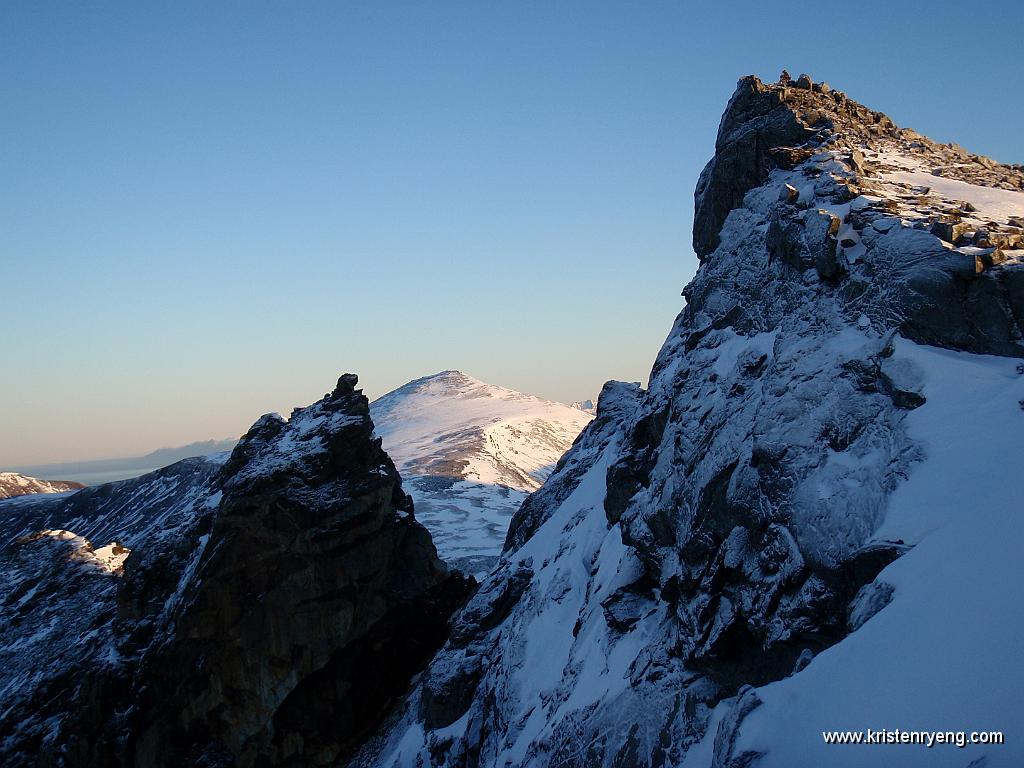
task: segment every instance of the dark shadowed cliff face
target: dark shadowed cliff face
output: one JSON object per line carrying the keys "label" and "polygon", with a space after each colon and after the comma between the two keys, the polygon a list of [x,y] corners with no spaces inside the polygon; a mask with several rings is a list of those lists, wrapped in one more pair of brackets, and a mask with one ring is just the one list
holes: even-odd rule
{"label": "dark shadowed cliff face", "polygon": [[[971,618],[943,607],[950,589],[940,575],[977,572],[976,555],[992,538],[969,524],[994,509],[1006,531],[1016,530],[1012,449],[1024,396],[1024,305],[1021,300],[1024,175],[1020,169],[933,142],[811,80],[770,85],[744,77],[723,116],[715,155],[698,181],[694,240],[702,263],[652,371],[649,389],[610,382],[600,396],[596,418],[512,521],[502,559],[455,621],[451,638],[419,680],[402,714],[359,755],[364,766],[668,766],[832,765],[850,753],[819,754],[824,728],[878,727],[868,717],[920,697],[921,681],[960,651],[957,638],[971,635],[971,658],[1003,658],[997,632],[971,634],[988,616],[1005,614],[1005,595]],[[1002,662],[977,673],[935,718],[956,722],[958,701],[988,702],[1010,665]],[[875,679],[872,665],[903,643],[916,647],[887,673],[884,696],[864,692],[855,682]],[[1017,558],[1002,550],[995,562],[1011,582],[1023,576]],[[921,606],[948,623],[918,636]],[[793,701],[805,708],[800,727],[781,737]],[[987,500],[982,513],[963,501],[965,487]],[[927,756],[959,767],[958,754],[947,752]],[[967,431],[963,407],[979,397]],[[796,748],[804,762],[778,756]]]}
{"label": "dark shadowed cliff face", "polygon": [[[120,573],[74,569],[73,576],[96,598],[86,612],[97,641],[80,646],[83,657],[71,670],[56,667],[19,692],[12,708],[2,712],[4,765],[40,764],[154,766],[333,765],[361,742],[446,637],[448,616],[468,595],[471,586],[440,562],[426,530],[416,522],[394,465],[375,439],[366,401],[352,376],[343,376],[334,392],[285,421],[275,415],[262,417],[243,438],[215,477],[207,477],[187,508],[178,510],[177,533],[139,536]],[[22,593],[29,579],[61,583],[59,552],[27,554],[34,541],[12,543],[10,556],[22,558]],[[44,578],[33,565],[46,555],[54,565]],[[14,589],[3,606],[17,612],[23,599]]]}

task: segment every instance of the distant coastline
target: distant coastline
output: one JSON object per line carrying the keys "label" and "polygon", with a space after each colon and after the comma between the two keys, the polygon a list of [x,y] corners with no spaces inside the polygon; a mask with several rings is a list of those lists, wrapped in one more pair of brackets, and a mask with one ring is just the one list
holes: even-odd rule
{"label": "distant coastline", "polygon": [[238,441],[235,439],[201,441],[179,447],[159,449],[144,456],[14,467],[12,471],[33,477],[58,479],[78,482],[91,486],[137,477],[183,459],[231,450]]}

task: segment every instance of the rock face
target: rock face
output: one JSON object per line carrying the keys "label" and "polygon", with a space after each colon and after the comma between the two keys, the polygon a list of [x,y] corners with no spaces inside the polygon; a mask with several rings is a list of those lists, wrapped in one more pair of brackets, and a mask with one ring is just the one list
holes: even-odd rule
{"label": "rock face", "polygon": [[[222,466],[210,473],[204,460],[189,460],[198,468],[192,494],[177,492],[174,519],[132,538],[129,523],[145,511],[124,503],[126,492],[140,481],[127,481],[108,493],[120,504],[105,533],[127,539],[132,551],[120,573],[74,571],[88,591],[88,600],[55,607],[57,621],[76,608],[96,639],[68,647],[80,654],[68,670],[69,653],[20,688],[1,716],[3,764],[166,766],[334,765],[360,743],[448,635],[448,617],[473,588],[438,559],[428,532],[417,523],[395,467],[374,436],[367,401],[348,374],[331,394],[285,421],[274,414],[259,419]],[[13,624],[32,606],[34,586],[60,584],[51,558],[28,550],[40,542],[17,537],[6,553],[22,564],[21,578],[9,582],[2,603]],[[77,526],[84,531],[97,515],[83,515]],[[36,523],[45,515],[25,513],[24,517]]]}
{"label": "rock face", "polygon": [[[975,352],[1023,356],[1024,309],[1013,294],[1019,269],[992,270],[996,265],[1017,266],[1024,260],[1024,230],[1020,216],[1024,191],[1024,173],[1019,166],[999,164],[954,145],[937,144],[911,130],[898,128],[889,118],[803,76],[793,88],[787,84],[765,85],[752,76],[741,80],[721,122],[714,157],[702,172],[695,194],[694,247],[701,260],[710,259],[719,245],[728,214],[742,205],[746,196],[787,171],[794,171],[794,183],[781,185],[778,204],[761,207],[769,219],[766,242],[770,254],[803,275],[812,266],[821,280],[835,284],[849,272],[848,260],[860,261],[859,267],[838,287],[845,305],[870,304],[868,315],[883,316],[885,325],[916,341]],[[687,301],[698,312],[708,281],[697,280],[688,290]],[[903,226],[891,227],[897,216]]]}
{"label": "rock face", "polygon": [[78,490],[86,487],[81,483],[70,481],[48,481],[11,472],[0,472],[0,500],[31,494],[47,493],[61,493],[73,490]]}
{"label": "rock face", "polygon": [[[744,723],[762,716],[781,730],[786,700],[771,703],[772,681],[812,681],[829,658],[849,658],[851,679],[871,678],[872,655],[851,652],[889,625],[882,647],[895,647],[914,631],[913,603],[901,599],[895,574],[911,569],[918,583],[930,583],[928,560],[912,548],[941,520],[960,520],[912,480],[955,434],[961,399],[936,396],[950,376],[983,369],[994,415],[980,435],[1019,415],[1013,404],[1024,393],[1019,295],[1022,253],[1007,247],[998,263],[975,239],[997,231],[1011,242],[1024,207],[1022,170],[934,143],[804,76],[774,86],[743,78],[722,119],[715,153],[697,185],[694,244],[703,264],[684,294],[687,300],[653,367],[649,388],[610,382],[601,393],[595,419],[512,521],[501,560],[457,618],[450,639],[416,684],[403,713],[363,748],[356,763],[367,766],[749,766],[771,758],[762,727],[747,735]],[[926,676],[969,627],[951,619],[905,667]],[[983,436],[938,475],[953,488],[975,488],[984,465],[965,457],[988,454]],[[821,749],[821,729],[878,726],[850,721],[853,694],[836,703],[836,725],[807,721],[806,749]],[[955,208],[972,233],[971,245],[943,242],[930,228]],[[950,700],[989,700],[1006,668],[993,667]],[[950,544],[943,568],[970,570],[973,562],[965,533],[962,549]],[[900,670],[902,689],[887,689],[885,702],[914,701],[920,686]],[[1008,526],[1016,525],[1012,489],[992,498]],[[978,639],[971,657],[1000,658],[997,643]],[[1022,575],[1016,559],[1000,560],[1009,584]],[[825,753],[802,764],[831,764],[845,754]],[[956,753],[927,754],[943,764],[960,765]],[[1009,478],[1011,460],[987,458]],[[937,591],[928,598],[939,615],[944,597]],[[955,722],[955,703],[935,717]]]}

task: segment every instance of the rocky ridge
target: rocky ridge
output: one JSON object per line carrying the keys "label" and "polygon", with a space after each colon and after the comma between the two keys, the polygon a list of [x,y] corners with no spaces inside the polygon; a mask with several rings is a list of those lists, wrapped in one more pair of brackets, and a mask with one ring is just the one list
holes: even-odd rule
{"label": "rocky ridge", "polygon": [[[284,420],[272,414],[257,421],[226,460],[190,459],[146,477],[87,490],[58,505],[10,501],[0,506],[7,535],[0,607],[5,666],[0,724],[0,754],[5,765],[134,766],[332,765],[358,745],[448,634],[448,617],[473,586],[439,560],[426,530],[417,523],[395,467],[374,436],[366,399],[347,374],[324,399]],[[91,542],[111,541],[110,553],[93,550]]]}
{"label": "rocky ridge", "polygon": [[[755,78],[742,79],[721,121],[715,156],[702,173],[695,194],[694,248],[701,259],[708,260],[719,244],[728,213],[742,204],[746,195],[774,178],[788,177],[778,188],[778,201],[765,209],[769,221],[764,243],[772,257],[785,262],[806,279],[835,286],[848,313],[860,308],[912,339],[957,349],[1021,356],[1020,329],[1024,319],[1024,272],[1016,268],[1024,259],[1024,166],[997,163],[952,144],[939,144],[846,97],[842,92],[804,77],[767,86]],[[707,281],[698,280],[686,290],[687,303],[700,305]]]}
{"label": "rocky ridge", "polygon": [[[786,746],[765,747],[765,721],[782,731],[786,699],[771,704],[772,683],[811,680],[836,657],[850,660],[846,676],[871,678],[870,666],[852,650],[913,614],[914,603],[901,600],[898,573],[914,572],[919,583],[937,583],[927,553],[942,537],[933,530],[961,530],[956,508],[916,502],[930,492],[913,478],[933,474],[955,487],[969,487],[984,464],[957,458],[937,474],[932,468],[963,400],[945,392],[952,372],[983,384],[992,399],[963,456],[981,456],[1007,420],[1020,418],[1024,319],[1018,234],[1024,203],[1022,170],[927,140],[809,77],[775,83],[742,78],[722,118],[715,154],[697,182],[694,245],[702,263],[652,371],[649,389],[611,382],[600,394],[596,418],[512,521],[502,558],[457,619],[450,640],[423,674],[401,713],[362,751],[357,762],[366,766],[749,766],[771,762]],[[881,702],[917,701],[906,670],[934,672],[969,628],[955,616],[891,677],[904,683]],[[1008,665],[975,670],[952,701],[989,701]],[[972,528],[965,528],[961,548],[945,551],[943,567],[972,569]],[[1012,489],[1000,494],[988,483],[992,514],[1012,528]],[[993,634],[972,637],[974,658],[1001,658]],[[1020,753],[983,751],[971,755],[1009,765]],[[817,734],[798,734],[805,757],[822,746]],[[955,751],[918,757],[961,766]],[[901,628],[882,642],[903,643],[909,630]],[[934,717],[948,723],[958,711],[951,705]],[[1008,462],[989,458],[1005,483]],[[1011,558],[999,561],[1008,575],[1020,570]],[[762,727],[746,734],[743,723],[759,717]],[[821,760],[856,759],[834,750]],[[928,594],[940,614],[942,593]]]}

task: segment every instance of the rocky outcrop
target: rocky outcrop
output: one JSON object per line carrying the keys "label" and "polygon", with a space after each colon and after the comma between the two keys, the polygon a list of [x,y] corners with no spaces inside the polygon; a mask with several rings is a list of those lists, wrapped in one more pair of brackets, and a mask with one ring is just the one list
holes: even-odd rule
{"label": "rocky outcrop", "polygon": [[[362,742],[448,634],[448,616],[472,591],[472,584],[439,561],[427,531],[416,520],[395,467],[374,436],[366,399],[355,387],[356,377],[345,375],[322,401],[293,413],[288,422],[273,414],[258,420],[186,511],[174,536],[138,537],[121,575],[105,576],[96,608],[85,612],[103,641],[70,673],[53,671],[26,689],[2,721],[19,735],[3,742],[4,765],[40,764],[152,766],[302,766],[335,765]],[[21,598],[12,593],[4,604],[21,605]],[[25,558],[25,544],[15,545],[15,556]],[[133,516],[122,508],[121,523]]]}
{"label": "rocky outcrop", "polygon": [[[743,722],[762,710],[764,685],[800,675],[890,607],[894,590],[881,575],[917,542],[884,534],[889,502],[928,454],[908,428],[908,418],[933,408],[915,343],[1012,358],[1024,356],[1017,298],[1024,254],[1008,249],[994,259],[993,230],[1011,238],[1024,204],[1022,171],[934,143],[806,76],[769,86],[752,77],[741,80],[721,122],[715,155],[697,183],[694,246],[702,262],[682,310],[653,366],[649,388],[613,383],[604,387],[595,420],[512,520],[501,560],[456,620],[451,639],[421,677],[402,714],[359,754],[361,766],[508,766],[748,766],[765,757],[742,740]],[[964,225],[961,244],[941,240],[931,229],[955,207]]]}
{"label": "rocky outcrop", "polygon": [[[890,119],[811,79],[769,85],[751,76],[741,80],[721,122],[715,154],[702,173],[695,194],[694,248],[701,260],[712,257],[728,214],[774,175],[795,171],[793,181],[783,184],[776,204],[766,207],[768,226],[765,241],[769,254],[791,267],[793,278],[803,278],[813,267],[819,279],[837,289],[846,306],[861,305],[909,338],[925,343],[983,353],[1023,356],[1021,310],[1009,287],[1024,253],[1022,221],[1014,211],[1024,190],[1024,173],[1020,165],[1003,165],[954,145],[937,144],[914,131],[897,127]],[[686,293],[691,312],[701,311],[703,295],[698,280]],[[982,203],[969,200],[981,192]],[[893,228],[896,216],[904,225]]]}
{"label": "rocky outcrop", "polygon": [[698,256],[704,258],[718,246],[720,228],[729,212],[740,206],[747,191],[762,184],[773,169],[783,165],[793,165],[807,153],[788,149],[802,144],[814,135],[814,130],[784,102],[784,89],[766,89],[755,77],[742,80],[730,101],[721,121],[716,141],[714,157],[701,174],[697,184],[693,242]]}
{"label": "rocky outcrop", "polygon": [[446,617],[464,594],[451,580],[427,533],[412,517],[412,505],[392,463],[373,436],[366,399],[354,389],[355,378],[345,376],[330,396],[284,421],[274,415],[263,418],[244,436],[224,467],[221,504],[192,588],[182,596],[188,607],[177,620],[174,636],[145,663],[158,673],[146,696],[153,706],[135,747],[140,765],[175,765],[209,751],[212,745],[236,757],[238,765],[255,765],[260,759],[274,765],[329,765],[359,743],[446,634]]}

